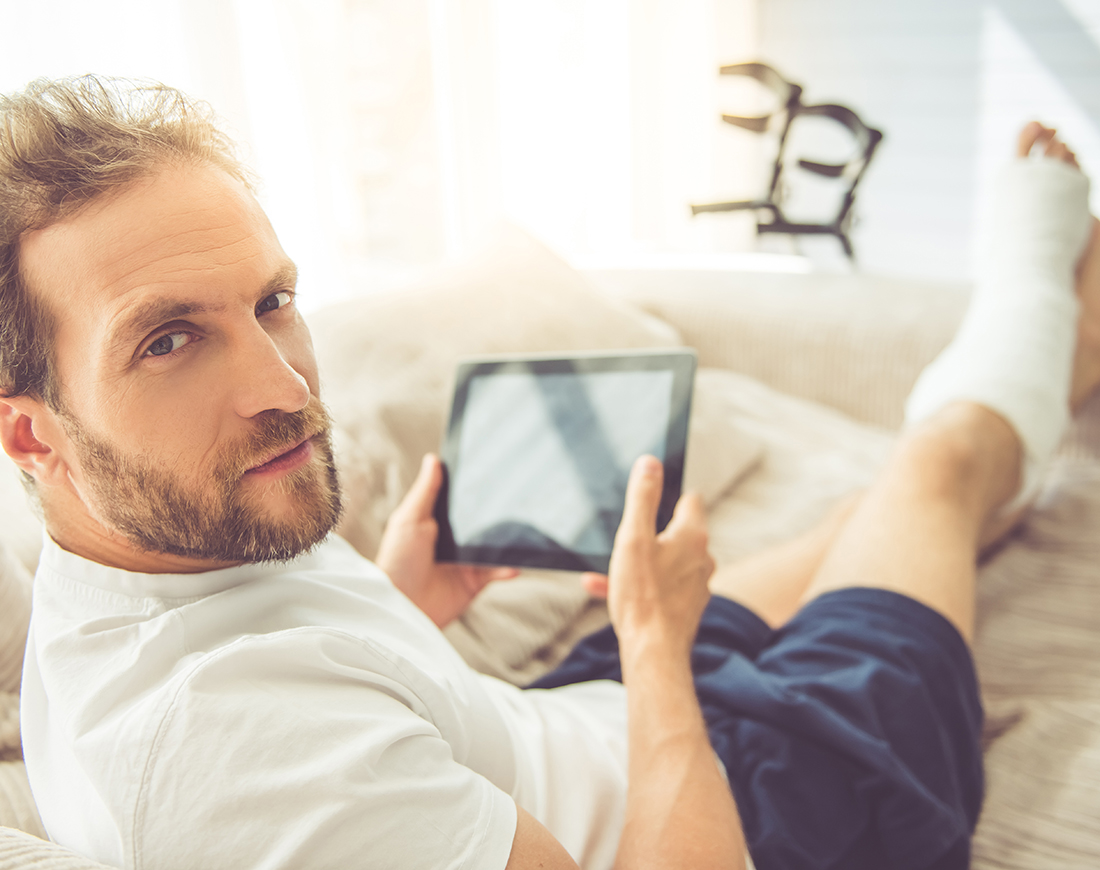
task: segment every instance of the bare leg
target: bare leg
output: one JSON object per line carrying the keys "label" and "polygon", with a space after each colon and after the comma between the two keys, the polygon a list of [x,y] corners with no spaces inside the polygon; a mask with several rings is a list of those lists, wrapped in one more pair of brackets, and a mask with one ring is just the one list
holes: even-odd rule
{"label": "bare leg", "polygon": [[976,561],[986,520],[1017,490],[1020,447],[1012,428],[999,416],[977,405],[958,402],[904,437],[871,490],[838,506],[819,525],[802,536],[719,570],[711,580],[711,591],[745,605],[772,626],[782,625],[810,600],[826,592],[853,586],[886,588],[912,597],[945,615],[968,640],[972,634]]}
{"label": "bare leg", "polygon": [[857,505],[860,496],[852,496],[834,507],[820,523],[807,532],[789,541],[768,548],[716,571],[710,582],[710,592],[736,601],[751,610],[774,628],[784,624],[797,612],[809,585],[839,533]]}
{"label": "bare leg", "polygon": [[889,589],[916,599],[946,616],[968,640],[973,632],[976,563],[982,530],[989,516],[1012,497],[1018,488],[1021,448],[1014,431],[1000,416],[978,405],[960,402],[950,405],[902,438],[891,460],[861,502],[831,548],[805,594],[805,602],[829,591],[855,586]]}
{"label": "bare leg", "polygon": [[[1000,416],[978,405],[959,403],[948,407],[903,438],[892,460],[866,498],[847,500],[809,533],[719,570],[711,581],[711,591],[746,605],[774,627],[787,621],[806,602],[827,591],[852,586],[878,586],[910,595],[946,615],[968,639],[972,633],[975,565],[979,550],[999,539],[1013,527],[1025,511],[1006,516],[1000,508],[1019,485],[1020,446],[1011,427]],[[1093,237],[1076,269],[1081,311],[1070,399],[1071,409],[1075,412],[1100,384],[1100,223],[1094,222]],[[1020,133],[1019,154],[1024,157],[1035,147],[1076,167],[1075,156],[1050,129],[1032,123]]]}
{"label": "bare leg", "polygon": [[[949,618],[969,641],[973,633],[975,562],[981,548],[1009,530],[1021,515],[1005,516],[1001,509],[1019,489],[1022,446],[1013,428],[1003,417],[979,405],[961,402],[948,405],[903,437],[891,461],[841,531],[805,594],[807,601],[828,591],[853,586],[869,586],[894,590],[924,603]],[[1068,399],[1073,412],[1100,386],[1100,232],[1094,219],[1092,237],[1076,267],[1076,290],[1080,303],[1076,347]],[[1050,129],[1032,123],[1020,133],[1020,156],[1040,147],[1047,156],[1076,166],[1075,156]]]}
{"label": "bare leg", "polygon": [[[1076,269],[1075,289],[1080,302],[1080,313],[1069,401],[1071,413],[1075,415],[1095,392],[1100,380],[1100,280],[1100,221],[1093,217],[1090,239]],[[1019,156],[1026,157],[1033,148],[1043,148],[1046,156],[1060,159],[1077,167],[1074,153],[1056,137],[1055,131],[1032,122],[1021,131],[1018,147]],[[1014,528],[1027,511],[1027,506],[1011,514],[1000,514],[991,518],[983,532],[982,548],[994,544]]]}
{"label": "bare leg", "polygon": [[914,598],[947,616],[968,640],[972,632],[976,560],[991,520],[1019,486],[1020,445],[1011,427],[997,414],[970,403],[955,403],[903,437],[886,467],[867,492],[842,502],[816,527],[791,541],[767,549],[717,571],[709,584],[712,592],[742,603],[774,628],[785,623],[807,602],[827,591],[853,586],[888,588]]}
{"label": "bare leg", "polygon": [[842,517],[832,511],[823,522],[796,538],[755,553],[736,563],[721,567],[710,580],[710,592],[736,601],[751,610],[773,627],[781,626],[796,612],[808,586],[843,525],[847,512]]}

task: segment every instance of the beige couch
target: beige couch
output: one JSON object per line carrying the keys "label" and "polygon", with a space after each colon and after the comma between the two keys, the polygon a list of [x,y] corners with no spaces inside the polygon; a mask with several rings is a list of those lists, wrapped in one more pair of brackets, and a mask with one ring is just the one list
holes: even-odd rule
{"label": "beige couch", "polygon": [[[906,393],[922,365],[948,340],[964,304],[965,288],[922,285],[855,275],[781,275],[684,271],[602,271],[580,275],[529,238],[507,231],[489,251],[408,291],[341,304],[310,317],[326,390],[337,424],[336,440],[350,507],[341,531],[360,551],[372,556],[389,512],[411,482],[420,455],[439,446],[453,362],[461,354],[689,344],[698,350],[700,365],[686,474],[710,505],[712,548],[720,564],[807,527],[839,496],[867,483],[890,447]],[[1094,402],[1072,432],[1028,521],[983,566],[977,653],[987,708],[988,797],[975,845],[975,868],[1097,867],[1100,859],[1100,402]],[[0,826],[0,868],[71,868],[96,866],[36,838],[44,836],[20,759],[17,711],[18,672],[29,609],[29,586],[41,535],[10,468],[2,468],[0,487]],[[487,591],[447,634],[472,665],[521,684],[556,663],[577,637],[607,621],[603,606],[586,598],[573,575],[534,571]]]}

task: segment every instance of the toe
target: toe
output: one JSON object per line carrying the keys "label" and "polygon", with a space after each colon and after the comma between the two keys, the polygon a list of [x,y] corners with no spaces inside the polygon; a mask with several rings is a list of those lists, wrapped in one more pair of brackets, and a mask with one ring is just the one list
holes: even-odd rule
{"label": "toe", "polygon": [[1019,157],[1027,157],[1036,143],[1045,143],[1054,137],[1055,130],[1045,127],[1037,121],[1031,121],[1023,127],[1019,135],[1017,144],[1018,148],[1017,153]]}

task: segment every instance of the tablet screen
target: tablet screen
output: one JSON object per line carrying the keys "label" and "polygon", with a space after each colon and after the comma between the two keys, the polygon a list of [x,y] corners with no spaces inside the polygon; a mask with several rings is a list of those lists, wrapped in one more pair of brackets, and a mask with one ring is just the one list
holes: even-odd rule
{"label": "tablet screen", "polygon": [[445,532],[441,537],[440,557],[451,560],[605,571],[622,512],[627,478],[635,458],[648,452],[666,464],[666,483],[679,494],[690,380],[683,371],[685,362],[693,372],[694,356],[667,353],[470,363],[460,369],[450,427],[443,457],[447,471]]}

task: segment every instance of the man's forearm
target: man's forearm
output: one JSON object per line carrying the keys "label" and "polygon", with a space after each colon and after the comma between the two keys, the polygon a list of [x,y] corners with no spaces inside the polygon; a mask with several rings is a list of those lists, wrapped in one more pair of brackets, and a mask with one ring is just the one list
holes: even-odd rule
{"label": "man's forearm", "polygon": [[629,724],[629,782],[626,820],[617,855],[616,867],[633,870],[649,868],[695,868],[699,870],[744,868],[744,842],[739,818],[732,794],[717,765],[694,689],[688,657],[673,646],[658,640],[633,644],[623,657],[624,682],[627,688]]}

